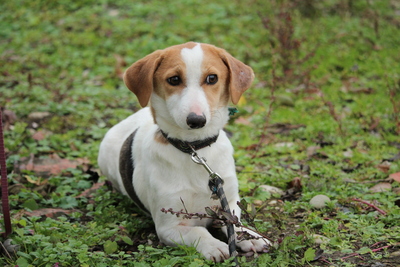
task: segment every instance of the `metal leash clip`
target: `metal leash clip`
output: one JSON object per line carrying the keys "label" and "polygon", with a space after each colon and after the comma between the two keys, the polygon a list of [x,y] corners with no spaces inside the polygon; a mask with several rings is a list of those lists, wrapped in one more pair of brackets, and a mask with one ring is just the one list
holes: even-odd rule
{"label": "metal leash clip", "polygon": [[209,174],[209,187],[212,193],[211,198],[217,200],[215,199],[219,199],[218,195],[217,194],[218,188],[218,184],[223,184],[223,180],[220,175],[213,171],[210,167],[206,162],[206,159],[203,157],[199,157],[194,149],[191,147],[192,149],[191,158],[194,163],[201,165],[206,169]]}

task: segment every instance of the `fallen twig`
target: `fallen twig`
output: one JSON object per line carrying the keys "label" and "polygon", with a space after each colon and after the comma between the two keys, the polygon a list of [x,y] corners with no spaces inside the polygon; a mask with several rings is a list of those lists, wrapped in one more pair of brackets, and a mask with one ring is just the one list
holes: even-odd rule
{"label": "fallen twig", "polygon": [[342,260],[345,259],[353,257],[358,257],[362,259],[363,260],[365,259],[358,253],[353,253],[349,255],[341,258]]}
{"label": "fallen twig", "polygon": [[0,240],[0,244],[4,252],[9,259],[13,259],[12,258],[7,249]]}
{"label": "fallen twig", "polygon": [[363,184],[374,183],[379,183],[384,182],[389,183],[393,183],[393,179],[391,178],[387,178],[385,179],[374,180],[368,181],[364,181],[360,182],[358,181],[350,182],[353,183],[359,183]]}
{"label": "fallen twig", "polygon": [[386,245],[388,246],[384,246],[376,249],[371,250],[371,252],[377,252],[384,249],[392,247],[392,245]]}
{"label": "fallen twig", "polygon": [[332,265],[332,261],[331,263],[326,257],[322,257],[317,260],[331,265]]}
{"label": "fallen twig", "polygon": [[378,245],[382,243],[382,241],[378,242],[377,242],[370,246],[372,249],[372,247],[376,247]]}
{"label": "fallen twig", "polygon": [[[341,260],[342,260],[353,257],[358,257],[364,260],[364,258],[358,253],[353,253],[349,255],[341,258]],[[380,248],[374,249],[373,249],[369,252],[372,253],[377,252],[382,250],[385,249],[392,247],[392,245],[387,245]],[[381,243],[379,242],[373,245],[371,246],[376,246],[374,245]]]}
{"label": "fallen twig", "polygon": [[387,212],[386,212],[374,205],[366,201],[360,199],[354,198],[351,199],[351,200],[359,202],[365,204],[374,209],[383,215],[387,215]]}

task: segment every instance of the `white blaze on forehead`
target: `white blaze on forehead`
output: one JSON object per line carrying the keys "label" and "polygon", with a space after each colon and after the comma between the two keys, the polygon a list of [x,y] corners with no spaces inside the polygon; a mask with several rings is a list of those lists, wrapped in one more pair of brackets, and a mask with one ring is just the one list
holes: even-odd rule
{"label": "white blaze on forehead", "polygon": [[181,51],[182,60],[183,60],[186,66],[187,87],[198,86],[200,85],[201,73],[201,67],[203,59],[203,51],[200,44],[198,44],[193,48],[191,49],[187,48],[183,48]]}

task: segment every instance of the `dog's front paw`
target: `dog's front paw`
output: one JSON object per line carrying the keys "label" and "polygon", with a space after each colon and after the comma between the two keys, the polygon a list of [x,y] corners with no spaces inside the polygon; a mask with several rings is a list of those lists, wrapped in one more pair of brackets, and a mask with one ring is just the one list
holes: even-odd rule
{"label": "dog's front paw", "polygon": [[236,241],[237,246],[243,251],[246,252],[254,251],[252,252],[262,252],[267,249],[270,245],[271,244],[269,240],[262,238],[258,238],[260,239],[255,239]]}
{"label": "dog's front paw", "polygon": [[215,262],[221,262],[229,258],[229,252],[228,245],[225,243],[218,240],[214,240],[211,242],[200,242],[197,247],[197,251],[198,251],[205,256],[204,257]]}
{"label": "dog's front paw", "polygon": [[[268,239],[264,238],[259,234],[249,229],[244,230],[242,229],[237,228],[235,229],[237,233],[241,233],[242,238],[239,238],[239,236],[236,236],[236,245],[244,252],[262,252],[267,250],[270,245],[271,247],[271,243]],[[243,238],[244,236],[248,238]]]}

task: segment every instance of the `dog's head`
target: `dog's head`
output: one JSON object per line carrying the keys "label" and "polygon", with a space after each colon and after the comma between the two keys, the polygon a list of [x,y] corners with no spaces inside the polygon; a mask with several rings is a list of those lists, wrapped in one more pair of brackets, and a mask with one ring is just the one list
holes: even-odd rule
{"label": "dog's head", "polygon": [[128,68],[124,75],[125,84],[137,97],[141,106],[147,106],[150,100],[154,119],[161,129],[179,138],[184,138],[188,130],[196,129],[196,131],[191,131],[191,135],[197,135],[196,132],[203,137],[212,134],[221,129],[226,122],[228,117],[227,105],[230,99],[233,104],[237,104],[243,92],[249,88],[254,78],[253,72],[251,68],[233,57],[224,50],[211,45],[190,42],[182,45],[173,46],[163,50],[158,50],[138,61]]}

